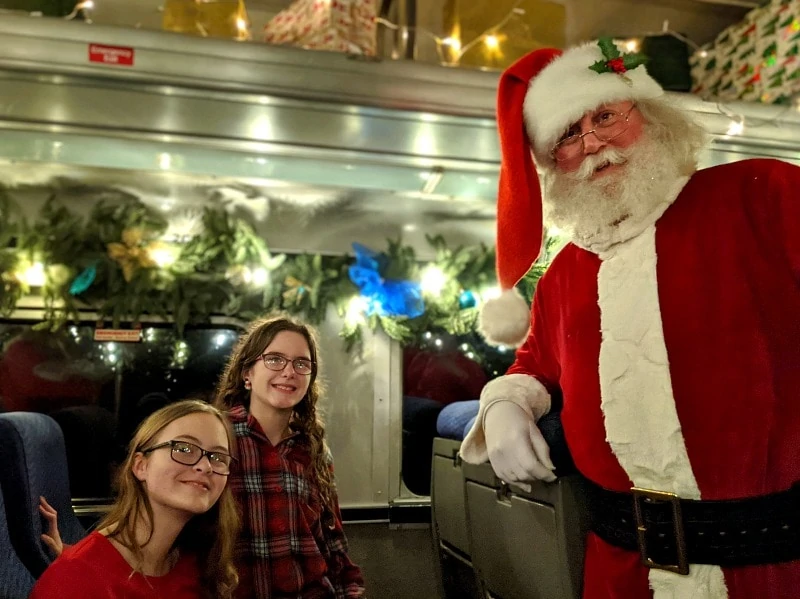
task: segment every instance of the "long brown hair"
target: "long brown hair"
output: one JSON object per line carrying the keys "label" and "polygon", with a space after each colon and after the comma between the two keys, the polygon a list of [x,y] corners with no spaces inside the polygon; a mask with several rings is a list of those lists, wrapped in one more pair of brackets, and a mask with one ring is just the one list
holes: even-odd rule
{"label": "long brown hair", "polygon": [[[110,511],[98,526],[98,530],[109,529],[108,537],[112,538],[132,552],[135,558],[141,563],[143,559],[142,549],[151,538],[154,519],[153,511],[144,484],[133,474],[133,466],[136,455],[149,445],[164,428],[177,419],[196,413],[206,413],[217,417],[225,428],[231,452],[235,451],[235,439],[231,425],[224,413],[207,403],[195,399],[177,402],[159,409],[142,422],[130,443],[128,455],[120,469],[117,482],[119,496]],[[175,547],[197,556],[200,573],[201,586],[209,599],[229,599],[238,583],[238,575],[234,565],[234,550],[240,527],[240,521],[234,499],[227,484],[218,500],[207,512],[195,516],[186,524],[176,540]],[[147,541],[139,543],[136,536],[137,522],[144,516],[151,529]]]}
{"label": "long brown hair", "polygon": [[292,425],[305,436],[308,441],[314,480],[317,484],[324,515],[330,517],[333,513],[333,478],[330,466],[330,455],[325,439],[325,429],[317,410],[317,405],[322,393],[322,386],[317,376],[319,369],[318,345],[314,331],[307,325],[296,321],[285,315],[280,315],[254,321],[250,325],[233,350],[219,383],[214,404],[218,408],[228,410],[239,403],[249,409],[250,391],[245,389],[243,382],[245,371],[258,361],[266,348],[280,332],[288,331],[302,335],[308,344],[311,359],[316,365],[310,376],[309,386],[306,395],[293,409]]}

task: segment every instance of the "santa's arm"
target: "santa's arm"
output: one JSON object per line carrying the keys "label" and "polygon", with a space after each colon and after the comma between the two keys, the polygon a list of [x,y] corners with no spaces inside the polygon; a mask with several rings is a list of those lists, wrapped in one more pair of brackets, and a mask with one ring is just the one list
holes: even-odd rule
{"label": "santa's arm", "polygon": [[483,388],[480,398],[479,412],[471,429],[464,439],[460,450],[461,458],[470,463],[482,463],[488,459],[484,426],[484,419],[488,408],[497,402],[504,401],[511,402],[518,406],[530,420],[536,422],[551,409],[551,395],[547,388],[554,388],[557,384],[559,368],[553,356],[553,349],[547,329],[547,322],[544,316],[545,294],[543,288],[544,279],[540,282],[533,304],[531,319],[531,330],[526,341],[517,351],[515,361],[506,374],[491,381]]}
{"label": "santa's arm", "polygon": [[764,159],[755,161],[747,161],[750,166],[757,166],[758,170],[747,172],[747,185],[744,198],[749,221],[760,240],[765,252],[769,252],[776,266],[781,265],[790,269],[796,281],[800,282],[800,167],[779,160]]}

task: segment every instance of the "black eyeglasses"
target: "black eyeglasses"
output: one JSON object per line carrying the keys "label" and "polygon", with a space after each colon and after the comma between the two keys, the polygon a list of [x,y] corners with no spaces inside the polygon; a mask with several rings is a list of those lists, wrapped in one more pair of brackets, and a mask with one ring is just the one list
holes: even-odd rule
{"label": "black eyeglasses", "polygon": [[202,458],[207,456],[213,473],[225,476],[230,475],[230,467],[235,458],[228,454],[216,451],[208,451],[195,444],[189,442],[177,440],[171,440],[140,451],[144,454],[146,454],[165,447],[171,447],[170,455],[172,460],[183,465],[189,466],[193,466],[200,462]]}
{"label": "black eyeglasses", "polygon": [[299,375],[309,375],[314,371],[315,363],[311,360],[304,358],[298,358],[291,360],[279,354],[267,353],[261,356],[265,366],[269,369],[275,371],[282,371],[290,361],[295,372]]}

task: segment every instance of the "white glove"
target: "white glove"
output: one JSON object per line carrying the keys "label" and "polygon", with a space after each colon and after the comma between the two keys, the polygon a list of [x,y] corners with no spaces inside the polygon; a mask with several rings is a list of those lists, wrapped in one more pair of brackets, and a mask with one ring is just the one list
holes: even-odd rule
{"label": "white glove", "polygon": [[483,424],[487,450],[490,462],[498,478],[509,483],[516,483],[533,480],[551,482],[557,479],[553,472],[555,468],[551,461],[549,448],[539,429],[531,417],[518,405],[510,401],[497,401],[489,406],[486,411]]}

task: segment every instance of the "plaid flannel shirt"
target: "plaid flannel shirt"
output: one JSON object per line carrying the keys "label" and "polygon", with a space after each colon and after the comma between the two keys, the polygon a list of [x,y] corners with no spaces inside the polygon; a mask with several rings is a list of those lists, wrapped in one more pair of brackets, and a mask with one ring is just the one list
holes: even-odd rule
{"label": "plaid flannel shirt", "polygon": [[237,439],[238,459],[229,478],[229,484],[242,512],[243,528],[238,547],[238,564],[241,583],[236,596],[260,599],[355,599],[364,597],[363,578],[360,569],[350,561],[337,498],[334,492],[334,521],[331,526],[322,522],[319,492],[312,479],[310,451],[301,434],[297,432],[273,447],[258,423],[241,404],[229,411]]}

